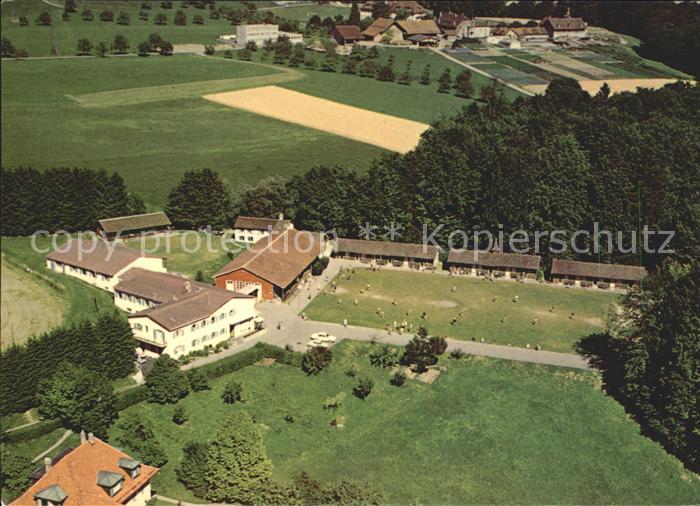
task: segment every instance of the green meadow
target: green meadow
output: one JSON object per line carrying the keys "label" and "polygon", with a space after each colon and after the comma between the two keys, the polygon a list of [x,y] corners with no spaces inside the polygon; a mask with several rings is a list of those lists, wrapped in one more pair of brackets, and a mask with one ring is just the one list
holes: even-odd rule
{"label": "green meadow", "polygon": [[[200,502],[176,480],[175,470],[183,458],[182,447],[189,441],[208,441],[230,411],[245,410],[251,413],[262,429],[275,480],[285,483],[304,471],[325,484],[347,479],[367,480],[384,492],[387,503],[399,504],[685,504],[696,502],[700,489],[700,481],[657,444],[641,436],[620,405],[600,391],[595,374],[471,356],[458,360],[443,357],[440,362],[442,373],[432,385],[409,379],[402,388],[389,385],[390,371],[371,367],[368,358],[372,345],[344,341],[333,349],[333,363],[318,376],[307,376],[297,368],[285,365],[254,365],[210,382],[212,390],[194,393],[179,401],[190,419],[181,426],[171,421],[175,406],[140,403],[121,413],[122,419],[137,413],[149,421],[168,458],[152,485],[156,493],[186,501]],[[355,363],[359,376],[373,378],[374,390],[363,402],[351,394],[355,379],[344,373]],[[243,384],[243,402],[227,406],[220,398],[225,384],[232,379]],[[339,395],[343,397],[337,410],[325,410],[324,400]],[[344,416],[344,429],[333,428],[330,420]],[[110,436],[117,437],[120,428],[113,427]]]}

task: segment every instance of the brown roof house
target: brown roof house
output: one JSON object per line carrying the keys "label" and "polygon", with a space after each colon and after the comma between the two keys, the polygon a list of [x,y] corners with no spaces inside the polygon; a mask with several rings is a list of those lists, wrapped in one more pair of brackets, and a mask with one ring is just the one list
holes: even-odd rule
{"label": "brown roof house", "polygon": [[364,12],[372,13],[376,4],[386,4],[389,15],[392,19],[396,18],[400,11],[404,11],[408,19],[419,19],[430,12],[418,2],[410,0],[367,0],[360,9]]}
{"label": "brown roof house", "polygon": [[351,25],[337,25],[332,32],[332,36],[337,43],[342,46],[347,45],[352,45],[363,40],[363,36],[358,26]]}
{"label": "brown roof house", "polygon": [[233,227],[234,235],[234,239],[239,242],[248,243],[255,243],[262,238],[269,236],[271,233],[283,231],[294,227],[290,220],[285,220],[283,214],[279,214],[278,218],[265,218],[242,216],[237,217]]}
{"label": "brown roof house", "polygon": [[159,469],[142,463],[90,434],[86,437],[81,432],[81,444],[55,462],[49,458],[45,459],[45,468],[42,476],[9,506],[144,506],[151,498],[151,481]]}
{"label": "brown roof house", "polygon": [[421,244],[403,243],[354,239],[338,238],[332,251],[333,255],[339,258],[360,260],[366,263],[373,261],[380,265],[390,264],[396,266],[408,266],[418,269],[433,269],[437,267],[439,251],[438,247]]}
{"label": "brown roof house", "polygon": [[46,268],[51,271],[69,275],[97,287],[111,292],[119,280],[120,275],[132,268],[139,267],[146,270],[158,272],[165,272],[164,257],[143,253],[120,244],[111,242],[98,238],[93,240],[81,239],[71,239],[48,254],[46,258]]}
{"label": "brown roof house", "polygon": [[128,320],[138,344],[139,352],[146,355],[156,356],[165,353],[173,357],[178,357],[230,339],[237,339],[253,333],[262,324],[255,308],[256,298],[251,295],[230,291],[169,274],[153,272],[136,268],[128,271],[114,288],[116,306],[130,313]]}
{"label": "brown roof house", "polygon": [[540,256],[513,253],[491,252],[463,249],[451,249],[448,255],[446,266],[452,274],[461,275],[461,274],[474,275],[485,274],[508,278],[521,276],[535,279],[541,262]]}
{"label": "brown roof house", "polygon": [[442,39],[442,31],[435,22],[434,20],[418,20],[414,21],[406,20],[396,21],[396,25],[402,33],[403,39],[411,42],[417,45],[435,45]]}
{"label": "brown roof house", "polygon": [[587,23],[581,18],[564,17],[564,18],[547,17],[543,20],[542,25],[548,33],[550,37],[554,39],[571,38],[579,38],[587,36]]}
{"label": "brown roof house", "polygon": [[645,267],[626,265],[552,259],[551,277],[553,282],[577,286],[591,286],[595,284],[600,288],[627,288],[633,285],[638,285],[647,274]]}
{"label": "brown roof house", "polygon": [[112,239],[118,236],[124,237],[146,232],[151,233],[170,229],[172,225],[170,220],[164,212],[156,212],[152,213],[135,215],[104,219],[98,220],[98,232],[105,238]]}
{"label": "brown roof house", "polygon": [[285,299],[306,274],[315,260],[321,256],[325,256],[329,245],[320,234],[304,231],[299,231],[291,228],[280,232],[274,232],[268,237],[262,238],[226,265],[215,274],[215,285],[220,288],[248,293],[262,299],[270,300],[276,298]]}
{"label": "brown roof house", "polygon": [[362,34],[365,40],[375,42],[396,43],[403,40],[403,34],[393,19],[385,18],[377,18]]}

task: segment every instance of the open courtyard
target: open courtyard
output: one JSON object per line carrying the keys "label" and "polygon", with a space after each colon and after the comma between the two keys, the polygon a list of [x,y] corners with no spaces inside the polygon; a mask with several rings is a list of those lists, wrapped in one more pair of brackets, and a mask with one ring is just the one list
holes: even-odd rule
{"label": "open courtyard", "polygon": [[573,353],[573,346],[580,338],[603,330],[606,317],[619,295],[609,293],[531,283],[522,284],[514,281],[488,281],[484,279],[390,270],[373,271],[366,269],[355,269],[353,274],[347,269],[335,278],[335,290],[331,283],[312,301],[305,311],[310,319],[341,324],[345,318],[350,325],[384,329],[388,325],[405,321],[415,329],[421,325],[427,327],[432,334],[463,340],[473,340],[496,344],[524,347],[540,346],[543,350]]}

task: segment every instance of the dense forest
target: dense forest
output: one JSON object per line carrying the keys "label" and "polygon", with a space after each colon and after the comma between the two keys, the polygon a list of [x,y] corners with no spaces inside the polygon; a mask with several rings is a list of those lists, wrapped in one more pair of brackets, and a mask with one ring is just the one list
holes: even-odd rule
{"label": "dense forest", "polygon": [[[286,182],[268,180],[241,193],[237,206],[240,212],[273,217],[281,211],[292,217],[298,229],[335,230],[341,236],[358,237],[365,222],[379,227],[379,233],[393,222],[401,226],[401,241],[419,242],[424,238],[423,223],[431,229],[444,224],[435,238],[444,246],[453,230],[486,229],[498,234],[501,225],[507,239],[510,231],[594,230],[594,223],[616,235],[624,231],[623,247],[628,250],[640,224],[652,230],[676,231],[670,246],[678,257],[696,255],[700,246],[700,102],[700,87],[677,83],[656,91],[646,90],[607,96],[606,90],[591,98],[574,80],[553,81],[545,95],[510,103],[497,95],[484,105],[472,105],[456,115],[438,121],[413,152],[403,155],[388,155],[374,162],[366,174],[360,175],[338,167],[317,167]],[[601,255],[576,255],[580,258],[633,263],[639,259],[639,252],[608,251],[608,238],[601,236]],[[530,237],[530,245],[548,257],[549,239]],[[663,260],[663,255],[646,255],[644,261],[651,268]],[[658,249],[666,238],[652,235],[648,249]],[[592,246],[592,236],[576,244]]]}
{"label": "dense forest", "polygon": [[575,1],[538,1],[524,0],[508,3],[501,0],[475,1],[428,1],[421,2],[437,12],[449,10],[471,16],[502,16],[541,19],[546,16],[564,16],[569,9],[572,16],[581,17],[590,25],[603,27],[615,32],[631,35],[640,39],[642,43],[637,52],[643,57],[660,61],[672,67],[700,77],[700,36],[697,29],[700,24],[700,5],[696,2],[628,1],[593,1],[589,0]]}
{"label": "dense forest", "polygon": [[87,230],[94,230],[98,219],[121,216],[144,212],[144,203],[137,198],[127,193],[123,179],[119,174],[83,168],[53,168],[42,171],[28,167],[27,168],[7,169],[3,168],[0,172],[0,185],[2,189],[2,198],[0,202],[0,235],[9,236],[29,235],[39,230],[55,231],[60,230],[74,231]]}
{"label": "dense forest", "polygon": [[125,318],[116,315],[102,317],[95,322],[86,321],[71,327],[59,327],[45,334],[33,337],[21,346],[12,346],[0,354],[0,401],[5,413],[24,411],[36,405],[36,397],[37,391],[42,382],[50,379],[63,363],[70,363],[102,374],[112,380],[124,377],[132,373],[134,369],[134,356],[135,342],[131,330]]}

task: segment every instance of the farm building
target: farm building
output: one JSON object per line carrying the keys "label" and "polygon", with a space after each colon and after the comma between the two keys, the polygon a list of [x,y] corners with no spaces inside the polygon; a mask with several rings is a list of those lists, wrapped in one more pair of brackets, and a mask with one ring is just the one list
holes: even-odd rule
{"label": "farm building", "polygon": [[437,23],[440,28],[450,30],[456,30],[461,25],[469,21],[469,18],[461,14],[458,14],[447,11],[448,12],[441,12],[437,20]]}
{"label": "farm building", "polygon": [[358,27],[353,25],[340,25],[335,27],[332,33],[332,36],[339,45],[352,45],[364,39],[362,33]]}
{"label": "farm building", "polygon": [[591,286],[596,283],[599,288],[627,288],[634,285],[638,285],[647,274],[645,267],[627,265],[611,264],[554,259],[552,263],[551,276],[553,282],[576,286]]}
{"label": "farm building", "polygon": [[520,41],[545,41],[549,39],[549,34],[545,28],[541,26],[534,27],[516,27],[511,29],[515,34]]}
{"label": "farm building", "polygon": [[364,40],[368,41],[379,42],[386,40],[391,43],[397,42],[403,40],[403,34],[392,19],[384,18],[378,18],[366,29],[362,33]]}
{"label": "farm building", "polygon": [[489,36],[491,30],[488,24],[482,24],[463,15],[450,12],[442,12],[439,17],[437,23],[444,33],[448,40],[468,38],[477,39],[485,38]]}
{"label": "farm building", "polygon": [[274,24],[245,24],[236,26],[236,38],[238,46],[244,46],[250,42],[255,42],[257,46],[262,46],[267,40],[276,41],[281,36],[287,37],[292,44],[303,43],[303,34],[299,33],[293,33],[280,31],[278,25]]}
{"label": "farm building", "polygon": [[112,239],[116,237],[124,237],[141,233],[149,233],[171,229],[172,223],[164,212],[150,213],[112,218],[98,220],[98,227],[97,232],[104,237],[108,239]]}
{"label": "farm building", "polygon": [[575,18],[567,17],[561,18],[547,17],[543,20],[542,25],[548,33],[550,38],[556,39],[569,38],[579,38],[587,36],[587,23],[581,18]]}
{"label": "farm building", "polygon": [[269,236],[270,233],[277,232],[293,228],[291,221],[283,219],[283,214],[276,219],[272,218],[263,218],[243,216],[238,216],[234,224],[234,240],[246,243],[255,243],[262,238]]}
{"label": "farm building", "polygon": [[522,276],[530,278],[535,278],[540,265],[541,258],[536,255],[531,255],[511,253],[491,252],[461,249],[460,250],[452,249],[449,253],[446,265],[452,274],[463,275],[461,274],[471,275],[492,274],[497,277],[503,277],[508,278]]}
{"label": "farm building", "polygon": [[282,232],[273,233],[270,237],[261,239],[240,255],[227,264],[215,274],[215,286],[250,294],[259,299],[271,300],[275,298],[286,299],[301,279],[306,276],[313,262],[324,254],[325,242],[321,236],[310,232],[288,229]]}
{"label": "farm building", "polygon": [[10,504],[14,506],[80,506],[84,505],[115,506],[144,506],[151,498],[151,481],[160,469],[142,463],[90,434],[86,436],[82,431],[80,445],[63,454],[60,459],[44,458],[44,468],[38,473],[40,477],[23,494]]}
{"label": "farm building", "polygon": [[421,18],[430,12],[416,1],[393,0],[383,1],[367,0],[361,8],[361,18],[371,16],[376,5],[377,4],[385,4],[389,17],[393,19],[403,10],[406,15],[406,19],[411,20],[416,20]]}
{"label": "farm building", "polygon": [[143,253],[119,244],[111,243],[98,238],[93,241],[72,239],[47,255],[46,260],[47,269],[74,277],[97,287],[111,292],[122,274],[132,268],[138,267],[148,271],[162,272],[166,271],[163,257]]}
{"label": "farm building", "polygon": [[427,45],[436,44],[442,37],[442,33],[440,29],[433,20],[421,20],[415,21],[404,20],[396,22],[396,25],[402,33],[403,39],[408,40],[418,45]]}
{"label": "farm building", "polygon": [[141,352],[147,355],[155,356],[165,353],[175,358],[230,339],[243,337],[254,332],[261,321],[257,315],[254,296],[230,291],[170,275],[133,269],[127,273],[115,288],[115,305],[128,311],[137,310],[127,317]]}
{"label": "farm building", "polygon": [[333,251],[335,257],[347,259],[356,259],[365,262],[375,261],[378,265],[390,264],[396,266],[408,266],[418,269],[433,269],[437,267],[439,251],[437,247],[420,244],[415,244],[340,238],[336,241]]}

